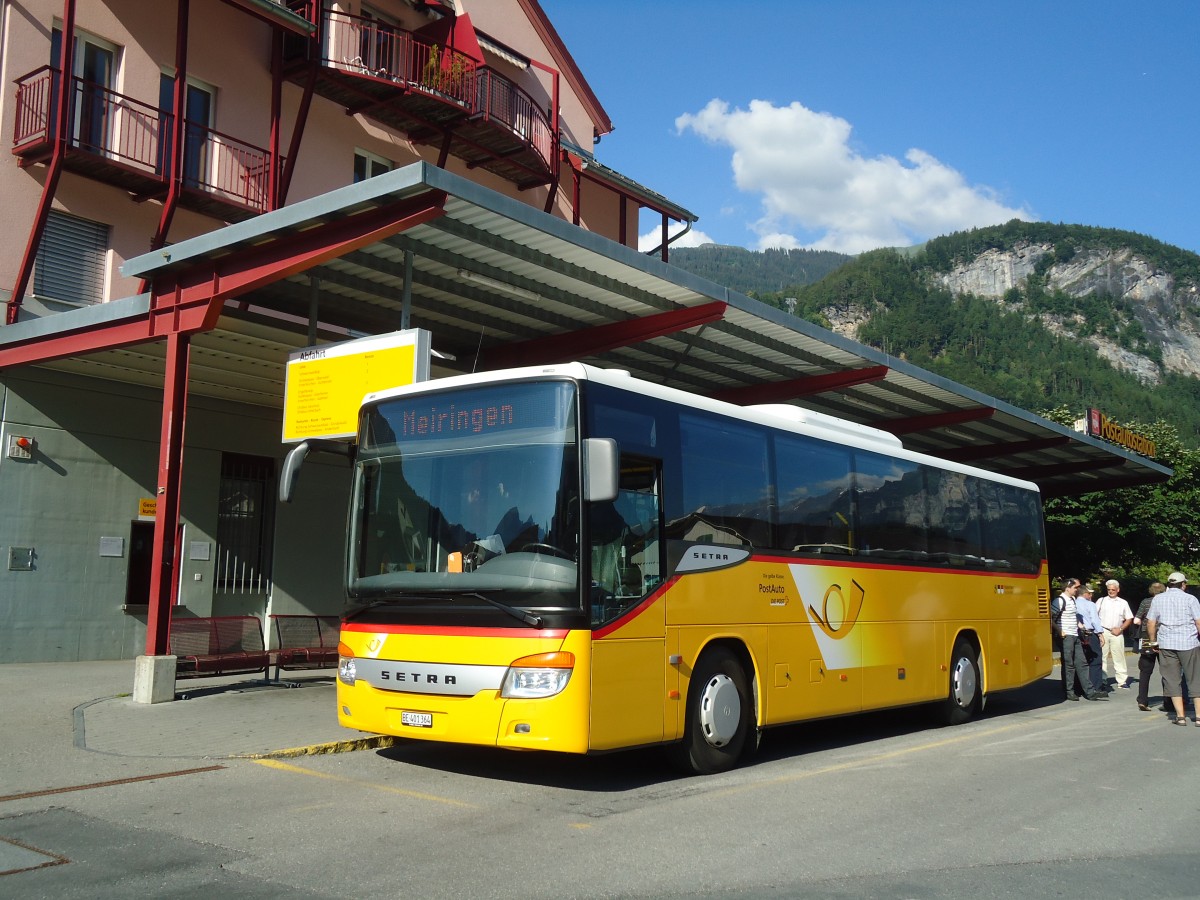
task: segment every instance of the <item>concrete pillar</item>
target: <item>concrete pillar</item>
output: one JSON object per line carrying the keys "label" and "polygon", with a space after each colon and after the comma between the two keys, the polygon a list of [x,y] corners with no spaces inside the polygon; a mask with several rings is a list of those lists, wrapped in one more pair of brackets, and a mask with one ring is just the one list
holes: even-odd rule
{"label": "concrete pillar", "polygon": [[141,655],[136,658],[133,697],[134,702],[149,704],[172,701],[175,695],[176,657],[172,655],[149,656]]}

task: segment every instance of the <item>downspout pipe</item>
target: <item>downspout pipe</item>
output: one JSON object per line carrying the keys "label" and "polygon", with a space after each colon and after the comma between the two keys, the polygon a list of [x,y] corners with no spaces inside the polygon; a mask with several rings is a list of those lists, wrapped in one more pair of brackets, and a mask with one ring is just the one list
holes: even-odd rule
{"label": "downspout pipe", "polygon": [[54,114],[55,130],[53,135],[51,157],[38,208],[14,287],[6,305],[5,324],[10,326],[18,321],[21,304],[29,282],[37,252],[46,227],[61,173],[68,140],[74,83],[74,47],[76,0],[64,0],[60,77]]}
{"label": "downspout pipe", "polygon": [[[659,254],[664,262],[668,262],[668,249],[670,245],[690,232],[695,220],[685,219],[683,220],[685,227],[681,231],[662,242],[656,247],[650,251],[646,251],[646,255],[651,256]],[[666,230],[666,221],[664,216],[664,233]]]}

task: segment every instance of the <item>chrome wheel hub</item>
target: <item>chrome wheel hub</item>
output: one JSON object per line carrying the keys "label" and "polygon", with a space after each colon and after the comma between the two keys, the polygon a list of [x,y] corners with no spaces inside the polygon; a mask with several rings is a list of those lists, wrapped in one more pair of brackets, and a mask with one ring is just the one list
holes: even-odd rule
{"label": "chrome wheel hub", "polygon": [[951,691],[956,704],[962,708],[967,708],[974,702],[978,688],[975,667],[968,658],[962,657],[955,661],[952,672]]}
{"label": "chrome wheel hub", "polygon": [[741,720],[741,699],[735,683],[725,674],[715,674],[705,685],[700,696],[699,713],[700,726],[706,742],[713,747],[723,747],[735,737]]}

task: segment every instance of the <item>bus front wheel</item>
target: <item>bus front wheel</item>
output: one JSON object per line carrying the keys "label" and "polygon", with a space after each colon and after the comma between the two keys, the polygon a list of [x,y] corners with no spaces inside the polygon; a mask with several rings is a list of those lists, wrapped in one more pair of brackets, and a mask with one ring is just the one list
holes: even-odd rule
{"label": "bus front wheel", "polygon": [[955,725],[968,721],[977,713],[980,706],[982,687],[977,653],[972,645],[966,640],[960,638],[955,644],[951,659],[948,696],[943,703],[943,717],[946,724]]}
{"label": "bus front wheel", "polygon": [[687,716],[683,741],[675,749],[676,762],[685,770],[697,774],[712,774],[733,768],[744,751],[752,723],[752,711],[747,677],[740,663],[732,653],[722,648],[715,648],[704,653],[696,665],[690,680],[687,702]]}

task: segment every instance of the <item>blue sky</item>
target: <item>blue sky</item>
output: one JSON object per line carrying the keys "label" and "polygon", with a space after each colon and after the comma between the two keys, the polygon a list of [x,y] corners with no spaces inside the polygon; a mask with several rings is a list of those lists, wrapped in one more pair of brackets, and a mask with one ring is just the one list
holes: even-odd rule
{"label": "blue sky", "polygon": [[1200,2],[1161,0],[1149,3],[1061,0],[998,3],[805,0],[730,3],[674,0],[540,0],[616,127],[594,149],[598,159],[700,216],[685,246],[708,240],[756,249],[780,245],[857,252],[879,246],[912,244],[949,232],[1021,218],[1126,229],[1200,253]]}

